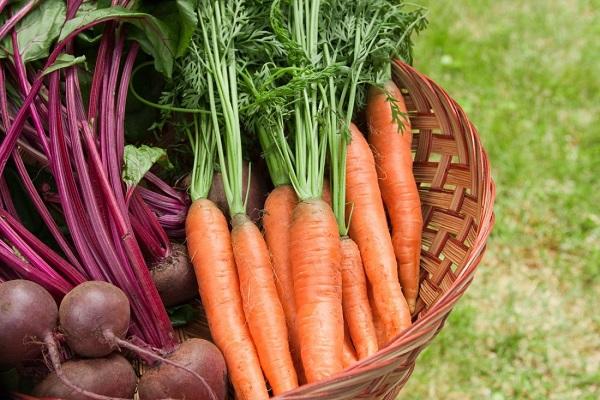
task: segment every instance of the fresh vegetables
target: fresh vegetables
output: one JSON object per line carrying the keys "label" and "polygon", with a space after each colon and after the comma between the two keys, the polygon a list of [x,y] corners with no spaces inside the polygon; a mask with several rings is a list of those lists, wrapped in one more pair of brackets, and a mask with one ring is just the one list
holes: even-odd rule
{"label": "fresh vegetables", "polygon": [[[187,386],[192,385],[196,386],[200,385],[214,400],[215,394],[204,378],[195,370],[189,367],[190,363],[186,358],[195,352],[189,350],[196,346],[202,346],[198,341],[185,341],[165,359],[151,351],[123,339],[130,324],[130,304],[125,294],[117,287],[109,283],[98,281],[90,281],[79,285],[72,290],[64,297],[59,309],[59,322],[67,343],[74,352],[83,357],[102,357],[119,348],[124,348],[137,354],[142,358],[160,362],[180,371],[180,384]],[[169,373],[164,370],[157,372],[157,377]],[[195,363],[194,368],[204,368],[202,364]],[[183,360],[178,362],[173,360]]]}
{"label": "fresh vegetables", "polygon": [[[137,379],[134,369],[126,358],[115,352],[103,358],[83,359],[73,359],[62,364],[62,372],[70,381],[75,382],[82,390],[111,398],[119,398],[132,399],[136,389]],[[58,398],[66,400],[88,400],[90,397],[65,385],[54,371],[34,388],[33,394],[38,397],[45,397]]]}
{"label": "fresh vegetables", "polygon": [[[336,221],[330,206],[322,199],[327,137],[320,130],[318,115],[320,94],[317,85],[305,77],[299,90],[291,90],[284,94],[290,103],[289,118],[284,114],[285,110],[275,109],[272,120],[285,122],[272,124],[274,141],[279,148],[287,169],[289,180],[298,197],[298,202],[293,211],[289,231],[289,247],[294,289],[294,299],[297,311],[295,325],[297,330],[304,373],[308,382],[315,382],[343,370],[343,344],[344,340],[341,289],[341,258]],[[276,26],[275,31],[279,39],[285,38],[284,45],[287,51],[285,67],[298,63],[298,69],[304,68],[308,73],[312,62],[318,59],[318,40],[320,7],[318,1],[309,1],[302,7],[274,2],[271,12],[271,23]],[[284,125],[293,133],[293,147],[285,140]],[[303,53],[300,59],[295,51]]]}
{"label": "fresh vegetables", "polygon": [[197,292],[198,284],[191,263],[188,258],[186,246],[177,243],[173,243],[172,246],[171,254],[156,264],[151,266],[151,270],[152,278],[164,305],[168,307],[185,303],[197,297]]}
{"label": "fresh vegetables", "polygon": [[406,301],[402,295],[401,291],[391,238],[387,226],[387,222],[378,185],[376,166],[368,144],[356,126],[352,124],[351,129],[352,140],[348,148],[348,158],[346,174],[346,190],[349,212],[352,216],[350,227],[350,235],[356,242],[360,250],[365,271],[369,279],[370,288],[372,295],[373,312],[381,322],[382,336],[390,340],[411,324],[410,315]]}
{"label": "fresh vegetables", "polygon": [[206,116],[194,116],[193,128],[185,127],[194,155],[194,164],[191,176],[190,193],[193,202],[189,209],[186,220],[186,233],[188,253],[193,264],[199,287],[200,295],[213,339],[224,355],[232,383],[240,399],[266,399],[268,396],[257,353],[245,319],[238,277],[233,253],[229,228],[223,212],[211,201],[207,199],[213,176],[213,164],[215,156],[216,137],[211,120]]}
{"label": "fresh vegetables", "polygon": [[345,324],[344,331],[343,359],[343,364],[345,369],[348,368],[358,362],[358,358],[348,330],[347,324]]}
{"label": "fresh vegetables", "polygon": [[58,318],[58,310],[54,300],[47,291],[37,284],[30,281],[15,279],[0,284],[0,321],[3,327],[0,337],[3,351],[0,355],[0,367],[12,367],[39,355],[44,348],[47,352],[49,361],[54,369],[54,374],[61,383],[72,391],[88,398],[102,400],[109,400],[109,398],[87,390],[79,386],[77,381],[73,381],[64,372],[60,358],[59,348],[54,336]]}
{"label": "fresh vegetables", "polygon": [[213,392],[208,391],[206,387],[197,381],[191,381],[175,367],[171,365],[163,365],[149,369],[143,374],[138,385],[139,400],[158,400],[167,398],[186,399],[204,399],[225,400],[227,393],[227,371],[222,354],[212,343],[201,339],[190,339],[182,344],[179,351],[168,357],[171,361],[180,364],[185,364],[204,378]]}
{"label": "fresh vegetables", "polygon": [[[123,291],[108,283],[97,281],[86,282],[76,287],[65,296],[58,311],[53,298],[40,286],[27,280],[11,280],[0,285],[0,321],[5,328],[2,332],[2,346],[6,346],[0,360],[0,366],[14,366],[39,356],[43,347],[47,350],[54,372],[38,388],[39,393],[65,393],[74,398],[108,399],[117,395],[111,393],[134,392],[136,381],[132,368],[123,358],[116,357],[67,363],[67,370],[63,368],[54,334],[58,321],[69,347],[80,356],[91,357],[105,357],[122,347],[134,352],[147,359],[157,360],[179,373],[178,383],[186,387],[200,387],[209,398],[216,399],[214,391],[200,374],[205,374],[209,364],[201,363],[194,354],[205,351],[206,345],[203,341],[193,340],[184,343],[166,359],[154,353],[122,339],[129,326],[129,303]],[[106,386],[103,380],[115,371],[122,371],[113,386]],[[220,356],[218,350],[212,348],[211,369]],[[158,380],[165,372],[166,368],[162,368],[155,374]],[[194,355],[192,368],[187,359]]]}
{"label": "fresh vegetables", "polygon": [[[297,201],[297,197],[292,187],[288,184],[283,183],[275,187],[269,194],[265,203],[263,219],[263,225],[265,240],[270,251],[275,282],[278,294],[286,319],[288,330],[288,338],[290,349],[298,376],[299,383],[305,381],[304,371],[300,354],[300,340],[296,322],[297,311],[294,296],[294,281],[291,266],[289,243],[290,245],[290,229],[293,211]],[[271,177],[275,174],[270,167]],[[273,157],[273,155],[266,156]]]}
{"label": "fresh vegetables", "polygon": [[231,380],[236,392],[241,399],[266,399],[268,396],[257,353],[246,323],[232,248],[230,234],[225,217],[218,207],[205,198],[192,196],[194,200],[188,214],[186,226],[188,249],[198,280],[200,293],[213,339],[224,355]]}
{"label": "fresh vegetables", "polygon": [[378,348],[378,344],[371,310],[367,293],[367,284],[359,250],[355,242],[347,238],[341,239],[342,265],[342,294],[344,313],[344,317],[347,322],[349,331],[359,359],[365,358],[377,352]]}
{"label": "fresh vegetables", "polygon": [[83,357],[103,357],[113,352],[119,346],[115,338],[122,339],[129,328],[130,310],[129,302],[124,292],[109,283],[98,281],[90,281],[77,286],[66,295],[60,304],[59,313],[60,326],[68,345],[74,352]]}
{"label": "fresh vegetables", "polygon": [[278,297],[273,277],[270,257],[267,246],[261,233],[257,226],[249,220],[245,214],[236,214],[232,221],[233,228],[231,233],[233,250],[239,278],[245,315],[265,374],[275,393],[279,394],[298,386],[297,376],[290,353],[285,315]]}
{"label": "fresh vegetables", "polygon": [[55,301],[47,291],[37,284],[30,281],[18,279],[0,283],[0,324],[2,328],[0,332],[0,367],[12,366],[40,355],[42,348],[41,343],[46,343],[51,346],[55,346],[52,334],[56,326],[58,318],[58,311]]}
{"label": "fresh vegetables", "polygon": [[[385,93],[375,87],[370,90],[366,113],[369,130],[369,143],[373,146],[382,197],[391,220],[393,245],[398,264],[398,273],[405,297],[411,311],[415,308],[419,282],[419,267],[421,235],[423,222],[418,191],[412,171],[412,156],[411,152],[412,132],[402,94],[391,80],[385,83]],[[394,113],[403,113],[402,126],[395,121]]]}
{"label": "fresh vegetables", "polygon": [[335,220],[330,207],[322,199],[306,199],[299,202],[292,215],[292,224],[290,228],[290,253],[294,282],[294,293],[298,311],[296,323],[300,338],[300,347],[304,370],[308,382],[316,382],[343,370],[343,327],[341,265],[341,255]]}
{"label": "fresh vegetables", "polygon": [[[418,293],[421,218],[418,194],[412,171],[411,135],[401,94],[389,81],[391,58],[411,59],[411,34],[424,27],[422,10],[389,0],[232,0],[169,0],[159,3],[130,1],[94,2],[0,2],[0,131],[0,260],[9,267],[0,271],[0,302],[20,291],[2,293],[5,287],[25,288],[22,307],[1,315],[11,327],[0,339],[22,342],[0,358],[1,363],[13,366],[48,350],[55,371],[38,387],[38,393],[76,398],[130,397],[135,385],[128,362],[114,352],[122,350],[148,364],[137,388],[141,399],[180,398],[225,399],[227,370],[238,399],[265,399],[332,376],[377,352],[409,328]],[[195,339],[178,344],[165,307],[193,299],[197,286],[215,345]],[[132,127],[127,98],[131,90],[142,110],[149,106],[162,109],[154,137]],[[156,81],[157,102],[145,98],[130,85],[133,76],[152,66],[165,77]],[[21,181],[26,204],[40,216],[42,230],[35,230],[24,214],[8,178]],[[122,385],[105,387],[85,376],[93,367],[104,380],[121,370]],[[75,356],[100,358],[61,362],[54,331]],[[21,318],[28,306],[46,314],[35,326]],[[189,173],[189,198],[168,184]],[[262,154],[271,180],[255,165]],[[39,37],[39,47],[28,47],[26,38]],[[367,139],[356,127],[363,121],[368,125]],[[21,341],[37,336],[43,346]],[[186,247],[171,241],[185,238]],[[61,302],[58,313],[53,297]],[[366,108],[366,122],[359,117]]]}
{"label": "fresh vegetables", "polygon": [[[73,49],[73,41],[80,32],[106,21],[123,18],[127,11],[106,10],[99,12],[92,7],[80,8],[82,2],[71,2],[66,10],[62,9],[54,19],[43,19],[48,15],[31,13],[22,20],[24,28],[13,31],[11,36],[11,58],[2,62],[2,69],[11,71],[7,101],[12,106],[3,106],[3,123],[6,134],[0,146],[0,167],[5,167],[17,141],[25,141],[44,155],[58,193],[59,213],[53,215],[28,183],[28,172],[20,174],[29,194],[68,261],[61,261],[59,256],[52,258],[63,267],[53,269],[42,264],[39,255],[30,250],[24,253],[29,262],[41,267],[30,269],[30,278],[42,283],[54,292],[64,295],[72,286],[59,284],[57,275],[64,275],[68,262],[82,277],[75,284],[87,279],[97,279],[115,282],[133,299],[146,299],[132,302],[135,316],[133,330],[145,340],[154,345],[168,350],[174,347],[174,337],[167,314],[153,285],[139,245],[132,233],[131,222],[124,204],[120,171],[115,179],[116,168],[107,164],[119,155],[119,146],[113,149],[109,135],[119,135],[124,117],[123,111],[131,69],[138,47],[132,44],[121,71],[121,55],[124,51],[125,37],[114,33],[118,25],[113,23],[102,38],[90,91],[89,115],[85,113],[78,64],[63,63],[59,69],[54,63],[66,58]],[[21,39],[30,34],[41,35],[42,48],[33,55],[21,49]],[[41,72],[29,67],[35,77],[31,83],[26,63],[43,57],[60,32],[61,36],[54,46]],[[9,264],[19,273],[25,269],[24,264],[13,259]],[[52,1],[40,6],[56,10],[62,2]],[[70,233],[68,242],[57,226],[59,222]],[[32,128],[27,126],[27,113],[31,113]],[[38,32],[39,23],[50,28]],[[11,260],[10,252],[5,252],[5,259]],[[12,236],[7,246],[18,239]],[[137,14],[141,20],[150,16]],[[102,118],[97,117],[102,110]]]}
{"label": "fresh vegetables", "polygon": [[[199,10],[201,38],[199,45],[208,63],[208,94],[218,157],[232,222],[231,243],[238,274],[244,312],[264,373],[276,394],[295,388],[298,384],[290,353],[284,313],[276,291],[269,254],[263,237],[256,225],[247,217],[242,184],[242,163],[241,128],[238,108],[237,73],[238,61],[235,51],[238,37],[249,17],[237,4],[229,5],[222,1],[214,1]],[[230,33],[223,36],[223,27]],[[222,114],[222,119],[216,114]]]}
{"label": "fresh vegetables", "polygon": [[[350,141],[350,123],[359,99],[364,99],[368,82],[380,82],[389,72],[388,61],[391,56],[401,54],[410,59],[410,46],[404,41],[396,42],[398,33],[403,37],[422,26],[419,12],[407,13],[385,1],[370,3],[329,2],[325,5],[309,1],[302,8],[274,1],[271,6],[269,22],[279,45],[272,45],[269,35],[262,36],[266,57],[260,67],[253,66],[259,57],[249,61],[244,59],[235,72],[223,65],[217,82],[226,82],[230,91],[221,86],[217,97],[227,127],[233,126],[236,140],[240,115],[249,119],[249,125],[258,135],[276,189],[266,201],[265,236],[273,257],[275,275],[288,327],[288,340],[293,354],[300,347],[302,368],[296,367],[299,376],[305,375],[308,382],[318,381],[343,369],[344,343],[342,305],[341,248],[336,232],[344,238],[348,230],[346,218],[346,147]],[[363,314],[357,319],[349,310],[347,318],[353,326],[354,340],[359,343],[362,357],[372,354],[378,348],[375,322],[371,322],[371,305],[377,305],[375,320],[381,328],[380,341],[383,346],[410,325],[410,318],[398,279],[397,267],[381,201],[377,198],[380,236],[384,241],[388,254],[387,269],[381,273],[375,254],[369,262],[368,283],[354,251],[352,267],[362,274],[362,279],[347,279],[349,288],[359,288],[360,300],[353,296]],[[322,199],[327,150],[330,154],[333,211]],[[226,152],[220,155],[221,173],[236,166],[237,153],[232,156]],[[248,257],[236,259],[238,274],[244,278]],[[289,225],[289,229],[272,227],[271,215]],[[234,181],[228,200],[239,199],[239,186]],[[208,73],[219,75],[213,59],[208,57]],[[288,183],[295,189],[297,200],[285,194]],[[369,186],[378,194],[377,181],[373,172]],[[245,310],[252,333],[252,311]],[[242,88],[244,103],[238,101],[238,88]],[[240,290],[245,300],[245,288],[242,280]],[[347,222],[352,226],[352,205]],[[227,108],[229,104],[241,104],[237,114],[237,107]],[[244,2],[249,9],[257,5],[251,2]],[[366,320],[367,332],[359,326]],[[293,302],[289,296],[291,287],[294,292]],[[320,28],[323,23],[332,25],[326,29]],[[367,301],[369,290],[374,301]],[[382,300],[391,295],[392,303]],[[216,108],[210,104],[214,119]],[[348,24],[348,18],[353,18],[356,23]],[[347,307],[357,307],[349,300]],[[275,196],[281,196],[280,207]],[[258,347],[262,342],[253,337]],[[254,20],[261,21],[259,12]],[[344,79],[334,79],[337,73]],[[370,172],[375,171],[372,161]],[[312,287],[321,289],[318,293]]]}

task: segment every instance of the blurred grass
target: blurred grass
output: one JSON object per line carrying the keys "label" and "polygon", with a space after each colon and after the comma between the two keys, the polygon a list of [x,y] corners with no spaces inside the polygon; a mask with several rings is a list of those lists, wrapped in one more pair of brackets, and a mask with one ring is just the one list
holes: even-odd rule
{"label": "blurred grass", "polygon": [[430,11],[430,28],[417,39],[416,66],[443,86],[465,109],[479,130],[490,157],[497,186],[496,225],[485,256],[473,284],[450,316],[445,328],[418,360],[414,374],[399,398],[406,399],[599,399],[600,393],[600,0],[470,0],[424,1]]}

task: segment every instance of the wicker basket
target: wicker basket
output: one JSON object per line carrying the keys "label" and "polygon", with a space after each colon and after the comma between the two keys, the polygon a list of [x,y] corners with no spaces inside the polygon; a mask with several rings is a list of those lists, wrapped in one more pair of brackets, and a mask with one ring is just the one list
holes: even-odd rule
{"label": "wicker basket", "polygon": [[[472,281],[475,270],[481,258],[494,221],[493,206],[495,192],[487,157],[481,145],[477,132],[460,107],[446,92],[430,79],[406,64],[398,61],[393,64],[393,78],[404,94],[414,132],[413,145],[415,156],[413,168],[421,198],[424,223],[422,239],[420,292],[413,325],[385,348],[336,376],[321,382],[304,386],[277,397],[278,400],[297,400],[394,399],[409,378],[414,368],[416,358],[441,329],[447,316]],[[191,336],[210,337],[206,321],[199,321],[179,332],[182,339]]]}

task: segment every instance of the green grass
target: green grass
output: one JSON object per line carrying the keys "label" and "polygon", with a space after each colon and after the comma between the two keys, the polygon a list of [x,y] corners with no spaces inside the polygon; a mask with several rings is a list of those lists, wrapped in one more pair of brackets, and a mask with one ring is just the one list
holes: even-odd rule
{"label": "green grass", "polygon": [[443,86],[465,109],[479,130],[490,157],[497,187],[496,226],[473,284],[452,313],[443,331],[420,356],[413,376],[401,394],[400,399],[600,399],[600,116],[600,1],[594,0],[459,0],[447,1],[428,1],[430,27],[417,41],[416,66]]}

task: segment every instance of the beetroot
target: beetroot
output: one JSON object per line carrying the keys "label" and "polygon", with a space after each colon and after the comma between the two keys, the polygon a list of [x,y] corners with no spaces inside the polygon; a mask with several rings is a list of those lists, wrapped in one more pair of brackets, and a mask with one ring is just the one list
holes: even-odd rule
{"label": "beetroot", "polygon": [[216,346],[210,342],[202,339],[189,339],[181,344],[178,350],[166,357],[171,361],[184,365],[199,374],[213,391],[214,398],[205,385],[193,376],[182,372],[172,365],[162,364],[146,371],[139,380],[138,389],[140,400],[155,400],[168,398],[181,399],[205,399],[224,400],[227,393],[227,372],[224,358]]}
{"label": "beetroot", "polygon": [[[264,208],[264,203],[267,195],[270,189],[264,166],[260,163],[253,163],[251,174],[251,185],[249,190],[246,210],[249,217],[255,222],[260,219],[262,209]],[[214,173],[212,185],[208,197],[212,201],[226,214],[228,214],[228,207],[223,185],[221,173]],[[244,160],[243,167],[243,186],[245,191],[248,184],[248,177],[249,163]]]}
{"label": "beetroot", "polygon": [[124,338],[130,324],[130,305],[127,297],[123,291],[110,283],[98,281],[90,281],[78,285],[67,294],[62,301],[59,310],[60,326],[69,347],[80,356],[89,357],[103,357],[114,351],[117,346],[116,342],[108,337]]}
{"label": "beetroot", "polygon": [[[125,348],[143,358],[157,361],[179,370],[178,374],[185,378],[174,381],[186,386],[191,385],[204,388],[207,398],[216,399],[213,391],[206,381],[195,369],[202,366],[188,360],[185,356],[189,351],[190,345],[185,342],[167,358],[163,358],[152,351],[133,344],[124,339],[126,333],[129,326],[129,302],[126,296],[118,287],[105,282],[91,281],[80,284],[69,292],[62,301],[59,310],[59,317],[61,328],[65,335],[65,340],[74,352],[83,357],[105,356],[114,349]],[[179,359],[185,361],[180,364]]]}
{"label": "beetroot", "polygon": [[[121,355],[114,353],[104,358],[70,360],[62,365],[63,374],[72,382],[76,382],[81,389],[101,395],[117,398],[133,398],[137,382],[137,378],[134,370],[128,361]],[[90,397],[65,385],[54,371],[48,375],[44,380],[35,387],[34,395],[40,397],[54,397],[66,400],[89,400]]]}
{"label": "beetroot", "polygon": [[193,268],[189,259],[186,246],[175,242],[172,246],[172,251],[171,255],[162,260],[151,268],[151,274],[160,296],[165,306],[168,307],[188,302],[198,296],[198,286]]}
{"label": "beetroot", "polygon": [[54,338],[54,332],[59,314],[55,301],[47,291],[39,285],[33,282],[25,280],[12,280],[0,284],[0,346],[0,366],[14,366],[39,354],[44,347],[47,351],[48,359],[54,368],[55,374],[64,384],[75,392],[86,396],[90,399],[105,400],[114,400],[114,398],[101,395],[84,390],[72,382],[63,373],[57,344]]}
{"label": "beetroot", "polygon": [[50,294],[38,284],[25,280],[12,280],[0,284],[0,367],[13,366],[25,361],[39,356],[42,349],[41,343],[48,339],[53,341],[52,333],[56,326],[58,318],[58,311],[56,303]]}

